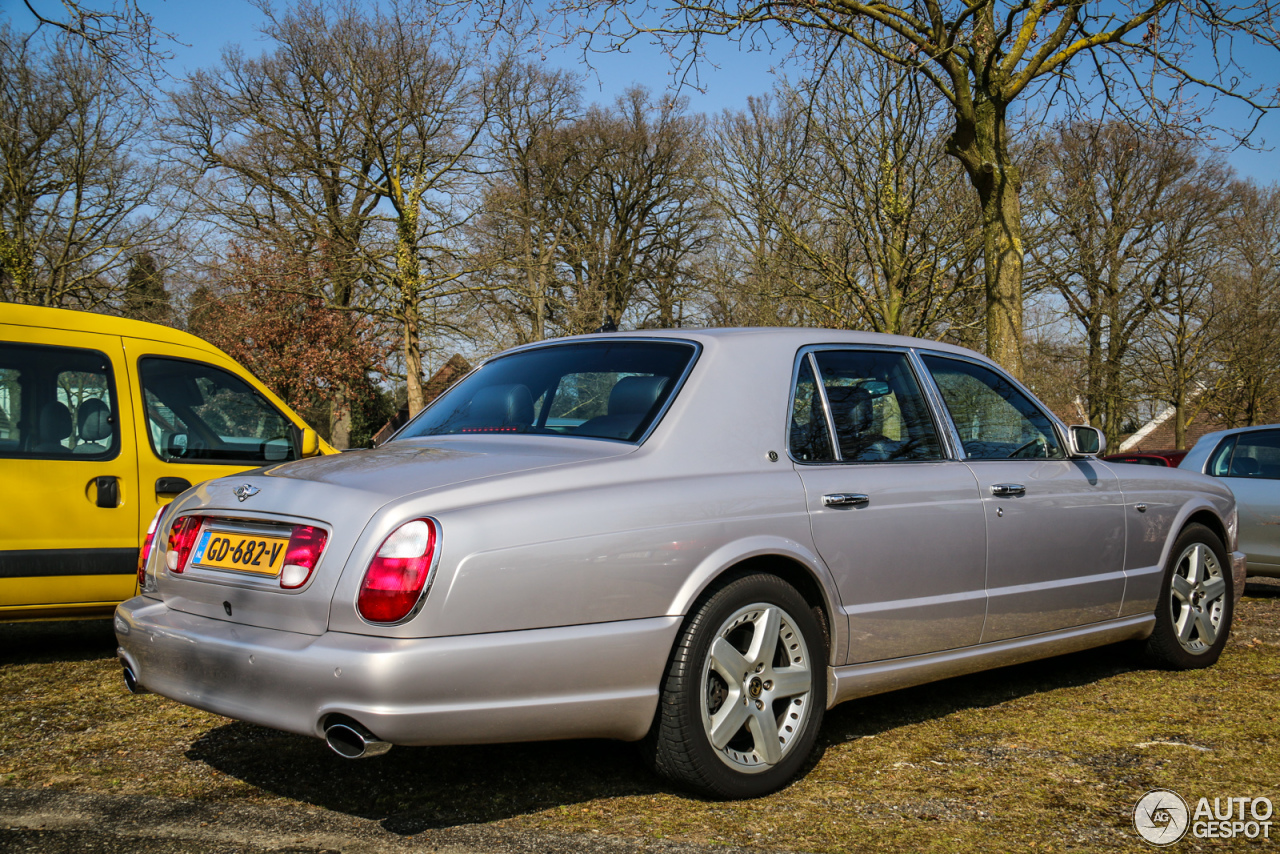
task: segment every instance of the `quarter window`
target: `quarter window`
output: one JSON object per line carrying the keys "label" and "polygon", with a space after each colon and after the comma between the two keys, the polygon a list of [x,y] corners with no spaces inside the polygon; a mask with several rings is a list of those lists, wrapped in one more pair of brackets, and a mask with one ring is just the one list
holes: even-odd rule
{"label": "quarter window", "polygon": [[1020,458],[1029,459],[1063,459],[1065,452],[1048,417],[1007,378],[995,371],[971,362],[926,355],[924,361],[933,376],[961,440],[966,460],[981,460]]}
{"label": "quarter window", "polygon": [[822,350],[812,353],[820,382],[816,380],[805,359],[797,379],[792,417],[793,454],[800,460],[829,461],[828,421],[834,428],[840,462],[893,462],[935,460],[943,457],[938,435],[905,353],[862,350]]}
{"label": "quarter window", "polygon": [[91,460],[112,459],[118,454],[119,434],[114,406],[115,395],[110,360],[102,353],[92,350],[0,343],[0,456],[48,458],[64,457]]}
{"label": "quarter window", "polygon": [[167,462],[260,464],[297,459],[298,455],[292,423],[245,381],[231,373],[204,363],[149,357],[139,361],[151,445],[157,456]]}

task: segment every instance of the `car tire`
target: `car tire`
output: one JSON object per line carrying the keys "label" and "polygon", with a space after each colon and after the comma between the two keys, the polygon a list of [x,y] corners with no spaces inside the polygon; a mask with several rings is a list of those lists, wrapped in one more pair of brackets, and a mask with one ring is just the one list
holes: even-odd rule
{"label": "car tire", "polygon": [[1234,594],[1231,567],[1226,550],[1217,534],[1201,524],[1190,524],[1180,533],[1170,552],[1157,604],[1155,628],[1143,647],[1147,657],[1158,665],[1169,669],[1182,670],[1208,667],[1217,661],[1226,643],[1233,615]]}
{"label": "car tire", "polygon": [[662,775],[701,794],[720,799],[759,797],[784,786],[796,775],[812,751],[826,707],[826,639],[816,612],[794,588],[774,575],[754,574],[736,578],[714,589],[692,612],[674,649],[663,680],[658,711],[645,745],[651,765]]}

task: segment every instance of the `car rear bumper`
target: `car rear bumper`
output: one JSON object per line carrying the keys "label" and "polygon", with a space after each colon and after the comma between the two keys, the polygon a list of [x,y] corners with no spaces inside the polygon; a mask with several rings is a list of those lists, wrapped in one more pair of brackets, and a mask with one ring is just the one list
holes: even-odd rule
{"label": "car rear bumper", "polygon": [[512,632],[418,639],[394,639],[330,632],[315,636],[254,627],[173,611],[160,601],[138,596],[121,604],[114,615],[120,658],[141,687],[204,710],[282,730],[322,737],[326,718],[340,714],[357,721],[382,740],[403,745],[437,745],[595,737],[637,740],[646,734],[654,717],[662,674],[680,624],[679,616]]}

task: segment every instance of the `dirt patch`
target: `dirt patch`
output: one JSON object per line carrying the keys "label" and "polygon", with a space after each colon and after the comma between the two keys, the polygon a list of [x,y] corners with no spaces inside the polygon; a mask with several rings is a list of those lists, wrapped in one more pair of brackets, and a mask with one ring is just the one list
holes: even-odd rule
{"label": "dirt patch", "polygon": [[[1120,646],[975,675],[844,704],[829,713],[805,777],[776,795],[748,802],[718,803],[692,798],[652,777],[629,745],[594,741],[395,750],[376,760],[347,763],[319,742],[209,715],[156,696],[133,696],[124,692],[108,623],[0,625],[0,786],[20,790],[188,800],[222,808],[264,808],[372,822],[397,838],[474,830],[502,834],[542,834],[632,842],[820,851],[1117,850],[1140,844],[1131,825],[1133,805],[1150,788],[1171,788],[1188,799],[1251,796],[1280,801],[1280,703],[1280,582],[1250,580],[1232,639],[1218,667],[1183,674],[1145,669]],[[1185,839],[1179,850],[1218,849],[1225,843]]]}

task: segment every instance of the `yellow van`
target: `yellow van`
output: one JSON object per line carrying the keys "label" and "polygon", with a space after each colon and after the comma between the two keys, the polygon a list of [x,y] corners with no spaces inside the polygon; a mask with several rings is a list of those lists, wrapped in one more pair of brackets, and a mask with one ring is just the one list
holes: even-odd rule
{"label": "yellow van", "polygon": [[157,510],[195,483],[271,463],[336,451],[245,369],[221,351],[195,336],[156,324],[77,311],[0,303],[0,485],[0,620],[55,619],[109,615],[116,603],[134,594],[139,547]]}

